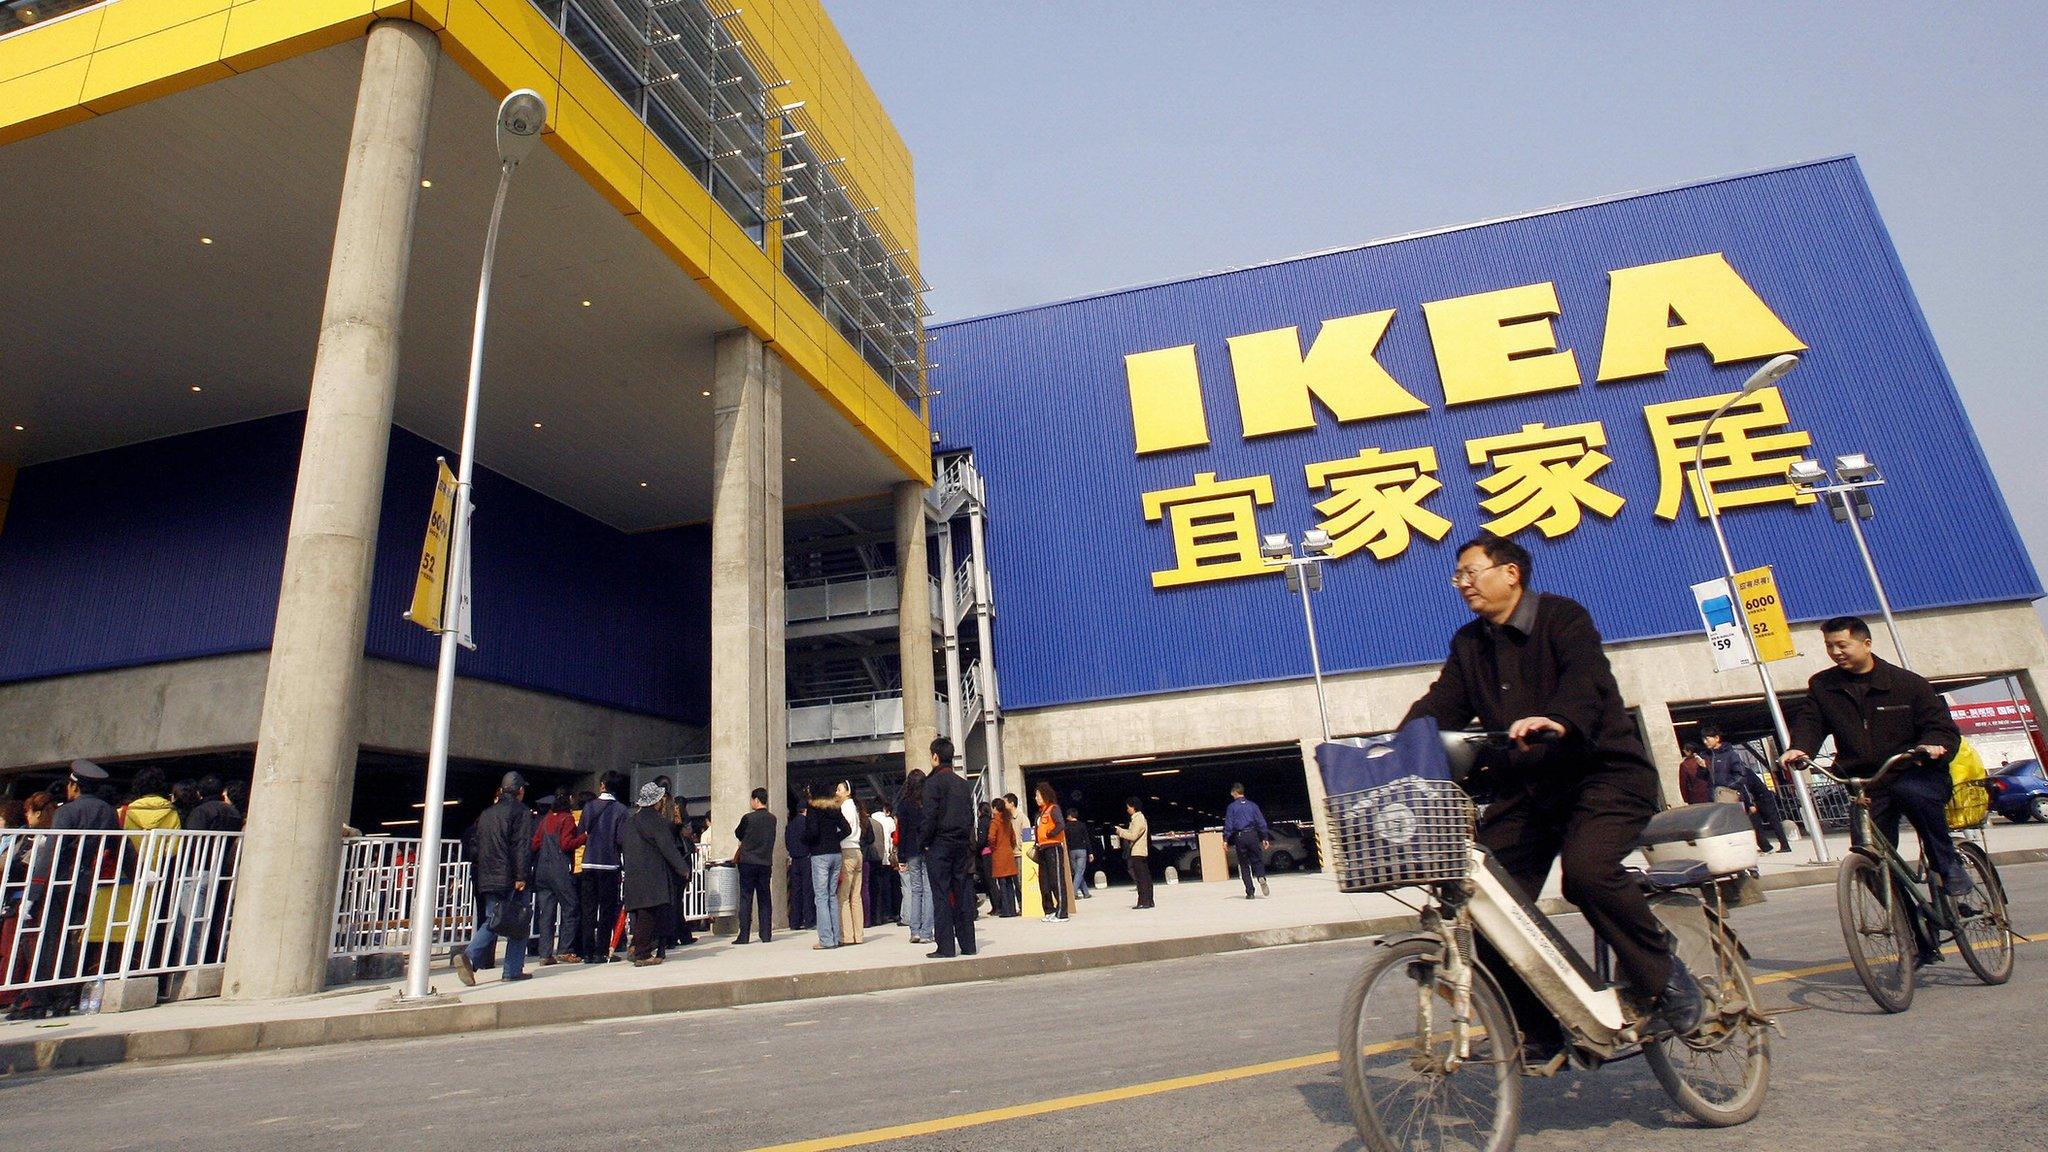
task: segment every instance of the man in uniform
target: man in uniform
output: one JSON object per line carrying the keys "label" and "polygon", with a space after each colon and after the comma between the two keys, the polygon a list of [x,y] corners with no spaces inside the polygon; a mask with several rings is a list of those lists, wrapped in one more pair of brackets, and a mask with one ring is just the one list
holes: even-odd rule
{"label": "man in uniform", "polygon": [[[1654,1031],[1685,1034],[1697,1027],[1702,1011],[1702,992],[1622,861],[1657,808],[1657,777],[1629,717],[1589,613],[1573,600],[1531,590],[1531,555],[1512,541],[1485,532],[1460,548],[1452,580],[1476,618],[1453,634],[1449,657],[1428,692],[1411,707],[1406,719],[1430,717],[1443,729],[1463,728],[1476,719],[1486,729],[1503,730],[1516,742],[1509,763],[1475,836],[1533,900],[1561,855],[1564,892],[1613,950],[1622,982],[1642,1003]],[[1539,1064],[1553,1059],[1564,1038],[1553,1016],[1483,940],[1482,953],[1512,1002],[1526,1041],[1525,1058]]]}

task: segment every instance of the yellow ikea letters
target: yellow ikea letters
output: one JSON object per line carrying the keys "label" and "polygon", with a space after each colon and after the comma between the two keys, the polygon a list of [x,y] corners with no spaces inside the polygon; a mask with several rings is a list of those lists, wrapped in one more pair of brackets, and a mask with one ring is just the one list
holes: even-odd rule
{"label": "yellow ikea letters", "polygon": [[1561,313],[1554,285],[1546,282],[1423,304],[1447,407],[1528,394],[1577,388],[1581,382],[1573,351],[1559,350],[1553,321]]}
{"label": "yellow ikea letters", "polygon": [[[1718,365],[1807,349],[1719,252],[1613,270],[1597,382],[1619,381],[1661,374],[1672,350],[1700,348]],[[1387,371],[1376,354],[1397,313],[1387,309],[1325,320],[1305,352],[1299,328],[1291,326],[1227,338],[1244,439],[1314,428],[1317,400],[1340,425],[1424,411],[1429,406]],[[1447,407],[1578,388],[1583,380],[1573,350],[1560,347],[1555,324],[1561,309],[1554,283],[1544,282],[1428,302],[1422,305]],[[1137,455],[1205,446],[1211,442],[1194,344],[1134,353],[1124,357]]]}
{"label": "yellow ikea letters", "polygon": [[1801,351],[1807,348],[1745,282],[1720,252],[1613,271],[1610,275],[1609,304],[1597,381],[1606,382],[1660,374],[1666,370],[1669,351],[1701,347],[1716,365]]}
{"label": "yellow ikea letters", "polygon": [[1340,423],[1427,410],[1428,405],[1405,390],[1375,359],[1375,352],[1396,312],[1390,309],[1324,321],[1307,354],[1301,351],[1298,328],[1291,327],[1233,337],[1228,340],[1244,436],[1248,438],[1311,428],[1316,423],[1309,397],[1319,398]]}

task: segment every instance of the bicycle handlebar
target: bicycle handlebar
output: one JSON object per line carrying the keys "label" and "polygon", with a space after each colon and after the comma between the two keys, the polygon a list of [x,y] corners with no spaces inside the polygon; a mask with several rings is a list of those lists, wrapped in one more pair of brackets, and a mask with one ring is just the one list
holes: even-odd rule
{"label": "bicycle handlebar", "polygon": [[1842,775],[1831,770],[1840,757],[1803,756],[1794,764],[1808,766],[1834,781],[1848,787],[1864,790],[1872,788],[1896,772],[1914,764],[1932,762],[1916,747],[1896,754],[1886,759],[1877,771],[1869,776]]}

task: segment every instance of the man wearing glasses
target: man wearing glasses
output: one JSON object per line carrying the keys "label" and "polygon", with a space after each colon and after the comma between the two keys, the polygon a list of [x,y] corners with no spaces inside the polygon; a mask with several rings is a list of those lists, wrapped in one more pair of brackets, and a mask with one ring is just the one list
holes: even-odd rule
{"label": "man wearing glasses", "polygon": [[[1475,836],[1533,900],[1561,856],[1563,892],[1614,951],[1621,980],[1663,1027],[1682,1035],[1699,1025],[1702,993],[1622,862],[1658,807],[1658,780],[1622,699],[1590,614],[1573,600],[1531,590],[1532,559],[1523,546],[1485,533],[1460,547],[1452,581],[1477,619],[1456,630],[1441,674],[1405,718],[1431,717],[1444,730],[1473,724],[1507,732],[1516,744]],[[1488,965],[1501,978],[1531,1050],[1524,1055],[1541,1064],[1553,1055],[1563,1040],[1555,1021],[1497,956]]]}

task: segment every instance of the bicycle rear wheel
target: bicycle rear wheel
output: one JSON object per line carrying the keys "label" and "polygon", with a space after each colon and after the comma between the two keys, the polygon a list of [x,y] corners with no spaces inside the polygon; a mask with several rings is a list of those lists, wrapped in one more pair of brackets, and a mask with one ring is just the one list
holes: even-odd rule
{"label": "bicycle rear wheel", "polygon": [[1958,845],[1958,852],[1965,867],[1970,873],[1976,891],[1963,902],[1972,906],[1974,915],[1965,916],[1945,891],[1942,897],[1955,932],[1960,954],[1967,966],[1986,984],[1997,985],[2010,980],[2014,967],[2014,943],[2010,932],[2003,890],[1994,865],[1979,846],[1968,842]]}
{"label": "bicycle rear wheel", "polygon": [[1766,1096],[1770,1066],[1769,1029],[1756,1009],[1756,990],[1732,932],[1711,922],[1703,911],[1680,918],[1660,909],[1660,915],[1678,942],[1677,954],[1700,983],[1705,1007],[1701,1026],[1686,1037],[1671,1037],[1644,1047],[1644,1056],[1654,1075],[1676,1103],[1700,1123],[1713,1127],[1729,1127],[1747,1122],[1758,1114]]}
{"label": "bicycle rear wheel", "polygon": [[1910,1005],[1914,992],[1914,961],[1918,950],[1906,898],[1883,865],[1859,851],[1844,857],[1838,876],[1838,908],[1846,949],[1861,982],[1878,1005],[1888,1012],[1902,1012]]}
{"label": "bicycle rear wheel", "polygon": [[1468,1058],[1453,1067],[1452,992],[1437,962],[1439,944],[1426,940],[1409,940],[1384,949],[1365,966],[1348,991],[1340,1027],[1339,1056],[1345,1090],[1361,1140],[1374,1152],[1505,1152],[1513,1146],[1519,1131],[1520,1050],[1510,1015],[1489,981],[1474,975]]}

